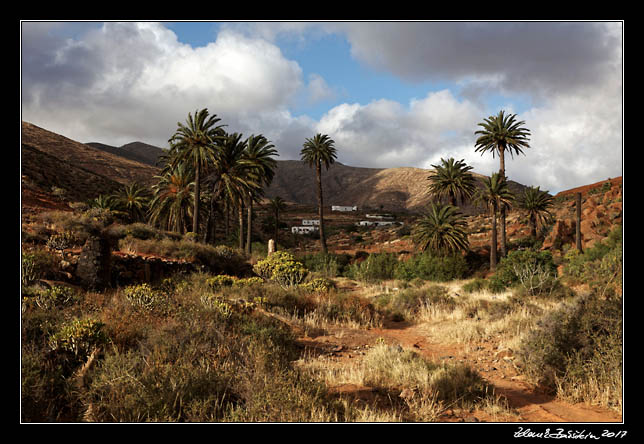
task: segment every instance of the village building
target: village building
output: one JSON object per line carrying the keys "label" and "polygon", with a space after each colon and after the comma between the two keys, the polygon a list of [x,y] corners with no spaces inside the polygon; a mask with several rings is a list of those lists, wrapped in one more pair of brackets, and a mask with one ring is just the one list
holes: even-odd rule
{"label": "village building", "polygon": [[382,219],[380,220],[386,219],[388,220],[396,218],[393,215],[389,214],[366,214],[365,216],[366,218],[377,219]]}
{"label": "village building", "polygon": [[294,234],[307,234],[312,233],[319,230],[317,229],[320,229],[316,226],[293,226],[290,231]]}
{"label": "village building", "polygon": [[364,220],[356,223],[356,225],[361,226],[374,226],[379,227],[398,224],[396,223],[398,222],[390,221],[370,221]]}
{"label": "village building", "polygon": [[357,206],[341,206],[333,205],[332,207],[332,211],[339,211],[346,212],[357,211]]}

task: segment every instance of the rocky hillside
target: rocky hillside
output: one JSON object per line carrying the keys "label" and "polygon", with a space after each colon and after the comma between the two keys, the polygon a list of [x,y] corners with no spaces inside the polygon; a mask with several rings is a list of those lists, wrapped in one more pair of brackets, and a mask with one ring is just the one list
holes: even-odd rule
{"label": "rocky hillside", "polygon": [[155,167],[157,167],[161,156],[166,152],[161,148],[141,142],[133,142],[117,147],[112,146],[96,142],[90,142],[85,144],[87,145],[134,161]]}
{"label": "rocky hillside", "polygon": [[63,189],[68,199],[82,201],[93,198],[100,194],[112,193],[126,184],[137,182],[148,185],[153,183],[153,176],[159,173],[158,168],[128,159],[81,143],[26,122],[22,122],[21,159],[21,170],[23,190],[44,193],[48,193],[55,187]]}
{"label": "rocky hillside", "polygon": [[[385,169],[352,167],[336,162],[327,170],[323,170],[323,193],[326,205],[356,205],[360,208],[374,210],[422,212],[430,202],[431,198],[428,188],[430,170],[418,168],[393,168]],[[305,162],[292,160],[278,162],[278,167],[272,184],[266,191],[266,196],[270,198],[278,196],[290,202],[313,205],[317,204],[317,197],[315,173]],[[522,193],[525,186],[510,180],[510,189],[517,194]],[[464,214],[478,214],[483,211],[467,204],[463,209]],[[473,173],[479,180],[485,176]]]}

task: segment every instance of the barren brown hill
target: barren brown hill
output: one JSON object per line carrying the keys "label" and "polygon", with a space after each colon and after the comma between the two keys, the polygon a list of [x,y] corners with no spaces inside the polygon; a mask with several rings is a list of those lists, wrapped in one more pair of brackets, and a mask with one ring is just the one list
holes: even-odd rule
{"label": "barren brown hill", "polygon": [[[427,169],[407,167],[385,169],[354,167],[335,162],[328,170],[323,170],[323,191],[325,206],[340,205],[355,205],[362,209],[420,212],[426,208],[431,199],[428,177],[432,171]],[[277,196],[292,202],[313,205],[317,204],[315,177],[313,170],[304,161],[288,160],[279,162],[273,182],[266,192],[266,196],[270,198]],[[525,186],[510,180],[511,190],[516,194],[522,193]],[[467,214],[479,214],[482,210],[467,204],[462,210]],[[486,176],[473,173],[478,180]]]}
{"label": "barren brown hill", "polygon": [[52,132],[27,122],[22,122],[22,144],[54,157],[62,161],[122,184],[129,184],[135,182],[143,184],[150,184],[154,175],[158,174],[159,169],[154,167],[103,151]]}
{"label": "barren brown hill", "polygon": [[161,155],[164,154],[164,149],[141,142],[134,142],[123,145],[119,147],[112,146],[96,142],[88,142],[87,145],[134,161],[157,167]]}

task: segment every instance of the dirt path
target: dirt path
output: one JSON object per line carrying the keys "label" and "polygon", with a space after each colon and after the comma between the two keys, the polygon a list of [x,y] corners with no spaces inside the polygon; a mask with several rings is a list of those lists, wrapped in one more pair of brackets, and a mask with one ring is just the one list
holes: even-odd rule
{"label": "dirt path", "polygon": [[[493,418],[490,414],[480,410],[469,412],[448,410],[439,420],[443,422],[532,422],[536,423],[579,422],[622,422],[621,416],[616,412],[584,404],[570,404],[545,393],[525,382],[512,363],[512,355],[506,350],[498,350],[496,344],[489,342],[480,344],[466,351],[464,346],[459,344],[447,346],[430,342],[422,331],[422,327],[405,323],[388,322],[382,328],[368,329],[359,329],[337,328],[327,330],[324,334],[316,337],[307,336],[299,339],[306,352],[313,355],[319,354],[328,356],[336,361],[348,364],[357,359],[380,338],[389,344],[399,345],[405,349],[410,349],[433,361],[444,362],[462,362],[479,372],[496,390],[496,394],[506,398],[509,406],[515,414],[510,416]],[[333,388],[336,392],[364,400],[369,398],[369,389],[352,385]]]}

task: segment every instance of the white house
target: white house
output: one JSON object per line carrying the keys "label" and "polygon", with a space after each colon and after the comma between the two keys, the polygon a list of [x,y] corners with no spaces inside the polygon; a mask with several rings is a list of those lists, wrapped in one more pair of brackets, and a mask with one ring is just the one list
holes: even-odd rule
{"label": "white house", "polygon": [[360,221],[356,223],[356,225],[361,226],[374,226],[379,227],[384,226],[393,225],[397,224],[397,222],[391,221],[369,221],[363,220],[365,221]]}
{"label": "white house", "polygon": [[292,233],[297,234],[306,234],[314,232],[318,230],[318,226],[293,226],[291,229]]}
{"label": "white house", "polygon": [[319,226],[320,224],[320,223],[319,219],[310,219],[312,220],[303,219],[302,221],[302,225],[307,226]]}
{"label": "white house", "polygon": [[366,214],[365,216],[366,218],[379,219],[394,219],[394,216],[390,214]]}
{"label": "white house", "polygon": [[357,211],[357,206],[339,206],[336,205],[332,206],[332,211],[342,211],[344,212]]}

